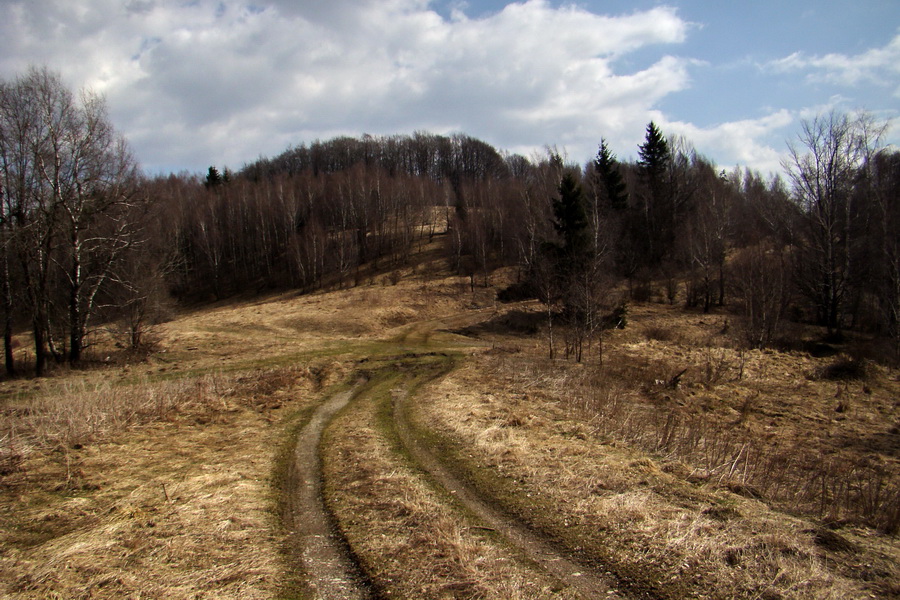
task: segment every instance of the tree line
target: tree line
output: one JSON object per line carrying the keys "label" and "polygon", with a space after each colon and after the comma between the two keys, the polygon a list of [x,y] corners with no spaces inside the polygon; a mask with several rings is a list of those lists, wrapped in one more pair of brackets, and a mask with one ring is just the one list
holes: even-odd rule
{"label": "tree line", "polygon": [[[380,268],[401,266],[415,248],[440,234],[450,265],[476,285],[488,285],[496,267],[515,266],[520,278],[503,296],[539,298],[546,306],[551,353],[557,329],[576,360],[595,347],[602,353],[602,329],[625,319],[624,300],[645,301],[655,294],[703,312],[722,306],[739,314],[747,344],[758,347],[772,344],[787,318],[819,323],[833,336],[851,327],[891,341],[895,358],[900,355],[900,246],[898,242],[900,153],[880,146],[885,126],[867,114],[828,113],[806,122],[790,149],[784,179],[744,170],[721,171],[683,139],[667,136],[650,122],[636,161],[620,161],[602,138],[595,158],[586,165],[571,164],[553,149],[529,158],[498,151],[484,142],[461,134],[341,138],[290,148],[274,158],[260,158],[235,172],[211,166],[205,177],[184,173],[149,178],[142,174],[126,142],[110,124],[102,98],[89,92],[74,94],[49,70],[34,68],[13,80],[0,82],[0,276],[6,372],[16,373],[13,334],[27,329],[32,333],[34,371],[44,373],[50,361],[78,363],[96,327],[116,327],[128,347],[146,345],[146,332],[168,300],[200,302],[271,289],[312,289],[357,285]],[[627,297],[611,293],[620,281],[626,283]]]}
{"label": "tree line", "polygon": [[3,307],[5,362],[7,374],[15,374],[12,337],[19,323],[29,323],[35,346],[35,371],[43,374],[48,357],[76,362],[81,358],[90,328],[102,310],[110,306],[126,307],[131,300],[130,282],[125,279],[120,268],[126,256],[140,243],[138,233],[148,205],[146,195],[141,193],[138,166],[125,141],[111,127],[102,98],[86,91],[77,97],[62,84],[58,75],[36,68],[12,81],[0,83],[0,258],[0,301]]}
{"label": "tree line", "polygon": [[518,259],[527,269],[519,291],[540,298],[548,306],[548,319],[558,316],[566,327],[566,352],[580,358],[585,341],[589,344],[605,325],[602,314],[622,300],[610,296],[611,281],[627,280],[630,299],[647,300],[656,288],[668,302],[683,301],[687,307],[708,312],[714,307],[727,307],[739,315],[746,344],[760,348],[774,343],[788,318],[823,326],[830,339],[839,339],[847,329],[862,331],[891,343],[895,360],[899,357],[898,314],[900,271],[897,229],[900,218],[900,152],[880,146],[886,126],[867,113],[847,114],[831,112],[804,122],[784,164],[787,181],[775,176],[767,180],[749,170],[720,171],[680,138],[666,138],[653,122],[649,123],[635,163],[620,163],[603,139],[595,159],[585,167],[563,165],[557,155],[548,157],[560,183],[550,199],[546,221],[552,226],[537,237],[543,240],[535,255]]}

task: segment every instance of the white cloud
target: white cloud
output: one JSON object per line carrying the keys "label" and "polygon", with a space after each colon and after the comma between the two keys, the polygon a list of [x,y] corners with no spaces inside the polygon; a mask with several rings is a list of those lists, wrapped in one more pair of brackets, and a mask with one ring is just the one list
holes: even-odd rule
{"label": "white cloud", "polygon": [[250,5],[244,0],[134,0],[124,3],[118,0],[7,0],[0,30],[5,46],[0,75],[9,78],[34,63],[57,68],[72,87],[87,85],[107,95],[113,118],[149,169],[202,168],[209,163],[239,165],[261,154],[276,154],[292,143],[342,133],[406,133],[420,128],[438,132],[463,131],[505,148],[524,150],[550,143],[565,144],[574,157],[592,155],[600,137],[640,133],[659,99],[688,87],[691,61],[661,54],[649,67],[630,72],[616,72],[618,57],[651,46],[683,43],[689,26],[673,9],[662,7],[618,17],[600,16],[573,5],[558,8],[543,0],[511,4],[484,18],[470,18],[458,7],[448,20],[431,9],[428,0],[259,0]]}
{"label": "white cloud", "polygon": [[870,49],[857,55],[848,55],[837,53],[830,53],[823,56],[808,56],[801,52],[796,52],[784,58],[770,62],[767,66],[778,72],[808,71],[807,79],[811,81],[823,81],[844,86],[853,87],[865,82],[881,85],[895,86],[894,97],[900,97],[900,33],[883,47]]}
{"label": "white cloud", "polygon": [[774,174],[780,172],[782,161],[786,156],[786,147],[784,143],[784,131],[796,121],[795,116],[788,110],[778,110],[760,118],[727,122],[704,128],[698,127],[690,123],[678,122],[662,122],[663,129],[682,136],[692,143],[703,154],[716,156],[719,164],[724,167],[738,165],[745,166],[763,173]]}

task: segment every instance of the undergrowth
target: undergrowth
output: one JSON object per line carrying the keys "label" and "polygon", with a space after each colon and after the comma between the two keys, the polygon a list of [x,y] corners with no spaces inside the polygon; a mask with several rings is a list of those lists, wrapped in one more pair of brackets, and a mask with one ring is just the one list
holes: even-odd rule
{"label": "undergrowth", "polygon": [[[851,547],[840,534],[767,508],[757,500],[742,498],[717,485],[705,485],[712,477],[694,470],[671,453],[642,453],[634,444],[600,433],[597,422],[563,399],[575,391],[575,376],[560,376],[559,369],[535,370],[514,359],[515,371],[493,370],[487,362],[465,376],[439,387],[418,405],[420,434],[431,431],[428,440],[454,469],[466,473],[469,481],[506,510],[556,538],[566,546],[601,562],[637,593],[657,598],[857,598],[862,590],[887,591],[893,567],[881,557],[842,550]],[[871,582],[849,568],[857,559],[873,562]],[[679,428],[670,420],[668,428],[662,427],[656,441],[662,444],[667,431],[671,441]],[[620,421],[639,421],[643,415],[625,410],[612,415]],[[628,401],[621,396],[608,399],[626,406]],[[826,545],[837,550],[822,554]]]}
{"label": "undergrowth", "polygon": [[[673,401],[654,402],[632,384],[629,371],[617,372],[610,368],[575,372],[564,376],[558,386],[566,390],[563,396],[568,405],[586,421],[599,438],[619,441],[653,454],[691,465],[689,476],[693,481],[714,484],[748,497],[765,498],[792,512],[813,516],[824,521],[862,524],[892,535],[900,532],[900,475],[892,464],[871,456],[830,455],[808,449],[804,440],[772,437],[764,438],[739,425],[753,409],[759,395],[748,395],[741,406],[737,421],[723,420],[699,410],[690,410]],[[709,386],[721,381],[724,369],[720,354],[714,354],[700,377]],[[560,375],[533,364],[524,379],[546,379]],[[830,377],[844,379],[857,373],[856,367],[849,368],[841,362]],[[666,378],[659,381],[665,389]]]}

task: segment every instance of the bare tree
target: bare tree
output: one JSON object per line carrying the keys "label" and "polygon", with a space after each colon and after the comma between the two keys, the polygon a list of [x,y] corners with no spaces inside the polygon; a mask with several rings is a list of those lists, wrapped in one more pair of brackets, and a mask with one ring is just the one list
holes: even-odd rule
{"label": "bare tree", "polygon": [[709,312],[714,301],[721,306],[725,302],[725,260],[729,230],[730,204],[730,189],[723,175],[717,176],[711,165],[701,160],[697,160],[694,169],[698,171],[699,187],[695,209],[688,220],[685,234],[687,250],[691,274],[688,296],[688,306],[702,304],[704,313]]}
{"label": "bare tree", "polygon": [[23,295],[20,299],[31,322],[34,342],[36,371],[41,374],[45,369],[48,338],[50,334],[50,279],[58,218],[52,204],[53,189],[48,189],[41,175],[41,157],[46,146],[45,142],[57,121],[52,112],[42,111],[40,105],[48,99],[40,83],[50,75],[46,72],[33,69],[28,75],[9,82],[3,82],[0,91],[0,156],[2,161],[4,221],[9,231],[5,244],[7,250],[12,253],[23,284]]}
{"label": "bare tree", "polygon": [[746,343],[753,348],[762,348],[768,346],[774,339],[784,321],[792,296],[793,289],[788,250],[771,241],[767,241],[739,251],[730,263],[731,279],[731,289],[739,309],[743,316],[742,330]]}
{"label": "bare tree", "polygon": [[[2,118],[0,128],[5,213],[10,216],[32,319],[37,371],[43,372],[46,350],[62,358],[66,342],[53,336],[63,327],[68,333],[68,360],[79,361],[87,332],[88,323],[97,306],[98,294],[110,278],[114,264],[131,245],[135,231],[137,166],[126,142],[112,129],[102,97],[85,90],[78,98],[67,89],[58,75],[44,68],[32,68],[23,76],[2,85]],[[61,318],[65,327],[50,322]]]}
{"label": "bare tree", "polygon": [[805,234],[801,240],[800,267],[797,280],[802,290],[813,302],[818,320],[833,334],[842,328],[849,284],[856,266],[853,262],[855,238],[852,219],[854,214],[854,189],[861,170],[877,145],[885,126],[875,127],[870,117],[863,113],[851,116],[833,111],[802,122],[797,144],[790,144],[790,157],[784,165],[793,184],[794,195],[805,216]]}
{"label": "bare tree", "polygon": [[881,326],[892,341],[895,360],[900,360],[900,239],[897,234],[900,224],[900,152],[881,151],[867,163],[867,178],[874,202],[872,207],[874,214],[872,221],[870,254],[873,263],[872,278],[867,286],[875,294],[879,308]]}

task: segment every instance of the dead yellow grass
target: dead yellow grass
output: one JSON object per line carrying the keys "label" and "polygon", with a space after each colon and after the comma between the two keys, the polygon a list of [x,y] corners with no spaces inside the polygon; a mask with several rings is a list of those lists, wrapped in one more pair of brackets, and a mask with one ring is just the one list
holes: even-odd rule
{"label": "dead yellow grass", "polygon": [[429,281],[407,269],[403,271],[399,283],[395,285],[370,284],[336,291],[301,295],[289,293],[247,303],[225,304],[201,311],[186,314],[164,327],[163,334],[164,346],[169,349],[167,360],[181,366],[228,362],[271,356],[280,356],[319,351],[333,343],[388,338],[410,323],[439,317],[459,312],[475,303],[484,303],[483,294],[472,296],[466,278],[454,277]]}
{"label": "dead yellow grass", "polygon": [[[681,456],[690,440],[678,440],[678,436],[692,435],[705,427],[707,447],[687,452],[690,463],[714,480],[752,486],[756,491],[788,510],[802,512],[828,521],[866,524],[895,534],[900,526],[900,440],[897,416],[900,405],[900,379],[897,372],[869,362],[865,378],[854,380],[829,379],[821,375],[846,359],[840,356],[816,358],[805,352],[764,350],[740,351],[733,348],[733,340],[721,333],[725,318],[707,315],[688,315],[656,307],[642,307],[649,320],[665,319],[670,325],[653,327],[671,332],[671,340],[635,339],[634,333],[616,347],[615,364],[602,375],[595,369],[568,378],[569,396],[596,413],[610,408],[597,394],[629,374],[636,380],[631,388],[639,397],[634,401],[645,420],[659,414],[672,421],[665,450]],[[666,384],[674,374],[684,371],[677,390]],[[638,365],[643,372],[634,373],[633,365]],[[631,365],[631,371],[623,370],[622,365]]]}
{"label": "dead yellow grass", "polygon": [[423,425],[449,438],[458,451],[452,458],[472,461],[470,468],[486,470],[476,476],[502,502],[531,522],[567,541],[572,547],[583,547],[613,565],[621,577],[662,597],[757,598],[766,594],[786,598],[841,598],[866,596],[874,590],[839,573],[814,543],[813,524],[774,512],[759,502],[724,492],[699,488],[663,471],[655,460],[594,440],[579,421],[571,419],[560,403],[518,392],[493,369],[489,380],[484,377],[485,364],[471,365],[436,386],[422,399]]}
{"label": "dead yellow grass", "polygon": [[[470,291],[467,278],[451,277],[430,283],[408,268],[395,278],[378,279],[357,288],[300,296],[288,294],[187,312],[159,329],[163,350],[141,363],[58,373],[45,382],[5,381],[0,386],[0,592],[10,598],[134,597],[173,598],[261,598],[276,595],[290,575],[280,556],[281,532],[273,514],[272,463],[285,429],[285,414],[310,406],[319,389],[345,377],[358,359],[396,350],[397,344],[450,343],[432,335],[435,328],[465,326],[470,319],[446,320],[447,316],[467,309],[493,307],[489,290]],[[602,425],[590,416],[611,399],[660,411],[676,407],[686,415],[710,415],[755,438],[776,444],[788,439],[806,451],[840,460],[864,456],[895,474],[898,383],[896,373],[878,370],[865,382],[824,381],[813,376],[826,362],[801,353],[737,352],[722,333],[724,317],[689,315],[661,306],[632,306],[630,326],[607,337],[607,364],[617,361],[617,383],[598,398],[591,367],[545,368],[542,337],[487,336],[495,348],[425,394],[421,424],[449,440],[449,447],[473,449],[457,454],[507,506],[567,543],[600,557],[636,586],[663,597],[832,598],[897,595],[898,539],[845,521],[834,531],[718,487],[718,472],[671,453],[644,454],[634,448],[641,440],[619,436],[628,423]],[[331,494],[357,552],[368,560],[381,584],[405,597],[566,597],[549,582],[460,516],[398,453],[378,418],[373,396],[353,406],[329,434]],[[677,389],[665,384],[685,369]]]}
{"label": "dead yellow grass", "polygon": [[[50,382],[59,389],[32,402],[28,416],[42,422],[41,432],[51,431],[54,413],[40,413],[47,405],[55,409],[65,401],[81,407],[57,434],[46,435],[23,456],[12,472],[5,473],[0,491],[0,592],[10,598],[136,597],[159,598],[271,598],[283,584],[285,567],[280,560],[281,539],[273,509],[270,475],[283,413],[312,400],[310,372],[302,368],[229,376],[209,376],[167,383],[99,384],[80,388],[69,381]],[[72,438],[69,433],[83,415],[91,426]],[[137,409],[110,405],[137,398]],[[129,418],[114,419],[108,415],[116,409]],[[150,397],[153,410],[141,412]],[[64,400],[52,394],[69,391]]]}
{"label": "dead yellow grass", "polygon": [[402,382],[393,379],[365,392],[329,429],[324,443],[326,495],[342,529],[375,583],[385,596],[404,598],[492,598],[508,600],[531,598],[573,598],[578,596],[555,583],[526,563],[451,506],[449,498],[436,493],[417,470],[400,456],[396,440],[386,431],[389,407],[388,384]]}
{"label": "dead yellow grass", "polygon": [[62,370],[41,381],[15,380],[0,382],[0,595],[13,598],[132,597],[171,598],[270,598],[292,579],[294,566],[281,562],[281,527],[273,515],[272,463],[283,437],[285,415],[299,410],[316,399],[315,391],[345,377],[344,361],[365,356],[367,341],[392,338],[412,320],[456,311],[471,301],[456,278],[428,284],[408,270],[400,274],[398,285],[376,285],[306,296],[286,294],[252,302],[234,302],[185,313],[159,328],[161,351],[140,362],[116,365],[115,348],[111,363],[84,371]]}

